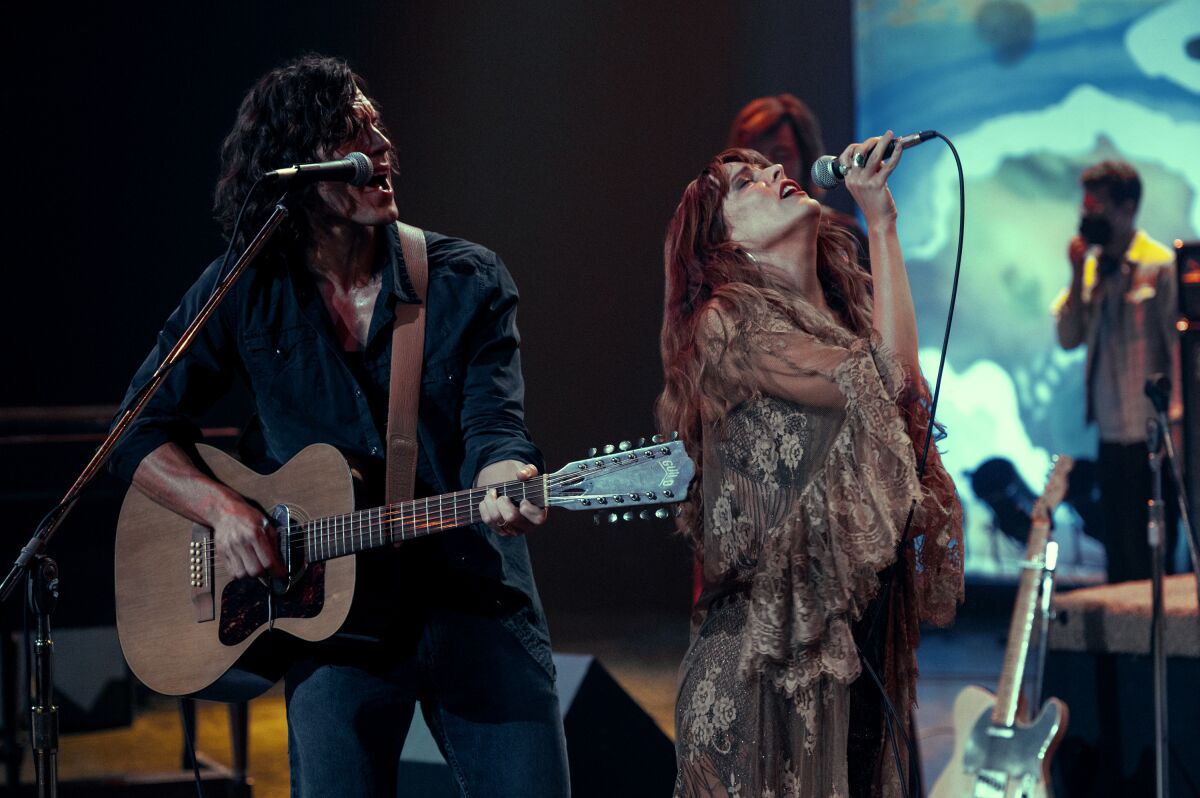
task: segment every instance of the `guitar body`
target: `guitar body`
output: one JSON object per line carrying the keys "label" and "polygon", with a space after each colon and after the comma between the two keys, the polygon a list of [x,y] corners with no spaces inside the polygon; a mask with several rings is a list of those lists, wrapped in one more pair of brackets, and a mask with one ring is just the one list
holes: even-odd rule
{"label": "guitar body", "polygon": [[1064,734],[1068,719],[1067,705],[1057,698],[1049,698],[1036,718],[1030,724],[1021,721],[1021,687],[1030,648],[1039,595],[1047,600],[1051,582],[1042,574],[1052,572],[1057,557],[1048,546],[1053,511],[1066,494],[1067,477],[1075,461],[1066,455],[1057,457],[1042,496],[1034,504],[1026,550],[1027,565],[1021,570],[1002,667],[995,695],[979,687],[970,686],[961,690],[954,704],[955,752],[931,793],[932,798],[1051,798],[1049,764],[1051,755]]}
{"label": "guitar body", "polygon": [[[217,700],[246,700],[264,691],[281,677],[288,664],[289,640],[320,641],[335,633],[345,621],[352,599],[355,580],[355,558],[347,556],[312,564],[299,572],[293,584],[270,587],[257,579],[235,579],[211,566],[211,531],[165,508],[131,486],[123,505],[115,535],[116,624],[124,654],[134,674],[151,689],[167,695],[190,695]],[[217,449],[200,444],[196,449],[213,476],[269,513],[278,505],[287,505],[294,519],[314,518],[352,512],[354,501],[351,472],[343,456],[333,447],[321,444],[307,447],[276,472],[260,476]]]}
{"label": "guitar body", "polygon": [[967,686],[956,698],[953,710],[953,724],[956,732],[954,753],[944,772],[933,787],[929,798],[1052,798],[1049,770],[1050,757],[1066,730],[1068,715],[1066,704],[1056,698],[1050,698],[1031,724],[1018,723],[1011,728],[993,725],[992,716],[996,701],[994,694],[978,686]]}

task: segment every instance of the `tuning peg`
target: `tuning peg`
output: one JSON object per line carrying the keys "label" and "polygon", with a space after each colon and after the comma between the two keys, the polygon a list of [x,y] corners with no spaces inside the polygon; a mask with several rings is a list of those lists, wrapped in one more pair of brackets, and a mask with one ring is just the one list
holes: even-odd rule
{"label": "tuning peg", "polygon": [[631,522],[634,517],[634,513],[631,511],[626,511],[622,516],[622,520],[626,522]]}
{"label": "tuning peg", "polygon": [[663,443],[666,439],[660,434],[656,434],[651,437],[651,442],[655,444]]}
{"label": "tuning peg", "polygon": [[646,437],[640,437],[637,442],[637,448],[643,448],[646,444]]}
{"label": "tuning peg", "polygon": [[671,439],[672,441],[676,441],[679,440],[679,432],[675,430],[672,434]]}
{"label": "tuning peg", "polygon": [[600,518],[600,513],[595,511],[592,515],[593,524],[598,526],[601,523]]}
{"label": "tuning peg", "polygon": [[616,449],[612,444],[608,444],[603,447],[602,451],[604,455],[610,455],[614,453]]}
{"label": "tuning peg", "polygon": [[683,509],[682,504],[676,504],[673,508],[673,515],[676,517],[681,517]]}
{"label": "tuning peg", "polygon": [[654,512],[654,517],[661,520],[670,517],[670,512],[666,509],[661,507]]}
{"label": "tuning peg", "polygon": [[613,512],[607,515],[607,520],[609,524],[616,524],[620,520],[620,516],[617,513]]}
{"label": "tuning peg", "polygon": [[651,516],[651,511],[647,510],[641,510],[638,515],[639,519],[644,521],[649,519]]}
{"label": "tuning peg", "polygon": [[592,458],[596,457],[598,453],[598,449],[595,447],[590,447],[587,451],[587,457]]}
{"label": "tuning peg", "polygon": [[624,441],[619,442],[618,447],[619,451],[623,452],[628,451],[632,448],[631,442],[627,440],[622,440]]}

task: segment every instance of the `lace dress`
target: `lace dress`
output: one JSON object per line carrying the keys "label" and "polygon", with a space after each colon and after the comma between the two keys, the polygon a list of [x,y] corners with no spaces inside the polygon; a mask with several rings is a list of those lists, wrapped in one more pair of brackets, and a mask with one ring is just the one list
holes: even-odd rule
{"label": "lace dress", "polygon": [[[897,366],[875,341],[858,338],[803,302],[788,314],[765,310],[760,318],[731,330],[712,312],[699,333],[706,362],[702,388],[734,406],[705,436],[703,451],[703,554],[705,587],[697,617],[699,628],[681,667],[676,716],[678,774],[675,795],[741,798],[840,798],[900,795],[899,778],[890,748],[884,756],[883,705],[878,688],[863,675],[857,646],[870,641],[875,667],[907,729],[916,680],[915,650],[920,620],[948,623],[962,594],[961,510],[951,481],[932,447],[924,481],[917,482],[914,440],[922,442],[927,415],[923,388],[906,387]],[[916,502],[909,538],[900,545],[906,518]],[[891,587],[879,601],[881,570],[890,575]],[[902,766],[908,765],[900,739]]]}

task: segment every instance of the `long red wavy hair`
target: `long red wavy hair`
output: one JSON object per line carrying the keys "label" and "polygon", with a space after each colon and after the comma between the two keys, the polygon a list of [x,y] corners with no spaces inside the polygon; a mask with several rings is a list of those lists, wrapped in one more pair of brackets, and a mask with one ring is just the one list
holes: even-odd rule
{"label": "long red wavy hair", "polygon": [[[669,224],[664,249],[665,283],[664,309],[660,343],[665,385],[656,402],[656,417],[660,430],[677,431],[699,470],[678,521],[678,529],[699,545],[703,537],[701,505],[702,430],[720,422],[729,402],[743,397],[715,396],[704,384],[704,362],[697,345],[697,325],[706,308],[719,303],[722,317],[736,328],[770,305],[793,319],[797,298],[777,276],[756,264],[737,242],[731,240],[722,205],[731,186],[724,165],[735,162],[761,167],[772,165],[760,152],[746,149],[728,149],[716,156],[685,190]],[[817,233],[817,272],[828,305],[853,334],[867,336],[871,330],[871,277],[858,265],[856,240],[840,226],[821,220]]]}

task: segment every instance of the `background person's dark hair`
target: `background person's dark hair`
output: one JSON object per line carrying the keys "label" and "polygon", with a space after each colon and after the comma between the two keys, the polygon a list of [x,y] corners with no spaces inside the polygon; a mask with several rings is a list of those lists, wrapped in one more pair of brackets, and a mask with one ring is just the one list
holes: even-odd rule
{"label": "background person's dark hair", "polygon": [[1135,210],[1140,203],[1142,188],[1141,180],[1136,170],[1127,162],[1115,160],[1107,160],[1086,168],[1081,177],[1081,183],[1086,191],[1104,190],[1112,202],[1119,205],[1132,199]]}
{"label": "background person's dark hair", "polygon": [[[233,126],[223,142],[220,150],[221,169],[214,196],[214,215],[226,240],[230,237],[239,208],[256,179],[267,171],[300,163],[328,160],[332,151],[356,135],[361,124],[351,111],[358,92],[367,93],[365,82],[341,59],[309,53],[262,76],[243,99]],[[274,188],[259,190],[250,200],[234,247],[239,253],[269,215],[281,192]],[[305,245],[309,229],[303,213],[291,215],[278,232],[273,246],[276,252]],[[315,184],[301,190],[300,209],[309,208],[315,197]]]}

